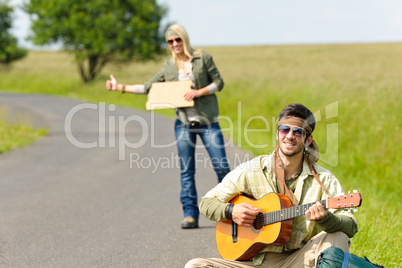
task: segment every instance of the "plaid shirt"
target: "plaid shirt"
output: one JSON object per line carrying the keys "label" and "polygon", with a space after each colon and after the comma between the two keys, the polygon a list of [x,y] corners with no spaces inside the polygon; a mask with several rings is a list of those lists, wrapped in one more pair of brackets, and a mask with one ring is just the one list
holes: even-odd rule
{"label": "plaid shirt", "polygon": [[[223,203],[226,203],[236,196],[242,193],[258,199],[271,192],[278,192],[278,187],[276,177],[272,169],[273,158],[274,154],[260,156],[240,165],[227,175],[221,183],[207,193],[203,198],[213,198],[218,200]],[[322,231],[318,224],[313,221],[309,221],[305,215],[297,217],[293,220],[292,231],[290,239],[285,246],[277,246],[269,245],[260,252],[276,252],[289,251],[301,248],[314,236]],[[303,170],[299,177],[294,193],[299,205],[310,203],[326,199],[327,195],[322,187],[318,184],[305,161],[303,161]],[[315,164],[315,167],[321,181],[328,189],[332,197],[345,194],[337,178],[329,171]],[[201,209],[201,213],[208,218],[215,221],[224,220],[224,211],[217,213],[213,213],[211,209],[205,207]],[[330,209],[329,211],[336,214],[348,215],[356,222],[355,218],[351,212],[341,209]],[[262,258],[266,254],[262,254]]]}

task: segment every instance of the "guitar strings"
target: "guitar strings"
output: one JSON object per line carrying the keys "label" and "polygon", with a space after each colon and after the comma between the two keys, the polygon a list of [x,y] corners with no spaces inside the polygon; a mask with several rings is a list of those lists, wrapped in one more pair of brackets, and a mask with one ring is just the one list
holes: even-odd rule
{"label": "guitar strings", "polygon": [[[305,211],[315,204],[315,201],[314,203],[310,203],[294,207],[292,207],[280,210],[273,211],[266,213],[259,214],[254,221],[256,223],[252,225],[262,226],[261,225],[263,226],[290,219],[303,215]],[[325,206],[326,206],[326,200],[324,200],[318,201]]]}

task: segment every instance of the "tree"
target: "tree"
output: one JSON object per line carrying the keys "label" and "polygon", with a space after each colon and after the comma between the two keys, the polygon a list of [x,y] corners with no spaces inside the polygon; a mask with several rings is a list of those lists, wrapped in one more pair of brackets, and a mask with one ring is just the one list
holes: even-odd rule
{"label": "tree", "polygon": [[147,60],[162,52],[163,36],[160,31],[161,18],[166,14],[166,8],[158,5],[155,0],[31,0],[30,3],[25,4],[24,8],[27,13],[31,15],[33,35],[31,39],[36,45],[43,45],[57,43],[61,43],[64,50],[74,53],[80,74],[84,82],[92,81],[105,65],[110,62],[127,62],[133,60]]}
{"label": "tree", "polygon": [[11,13],[13,12],[13,8],[7,5],[7,2],[3,1],[0,1],[0,63],[8,65],[13,61],[23,58],[27,55],[27,50],[18,47],[17,37],[16,39],[9,31],[12,26],[12,20]]}

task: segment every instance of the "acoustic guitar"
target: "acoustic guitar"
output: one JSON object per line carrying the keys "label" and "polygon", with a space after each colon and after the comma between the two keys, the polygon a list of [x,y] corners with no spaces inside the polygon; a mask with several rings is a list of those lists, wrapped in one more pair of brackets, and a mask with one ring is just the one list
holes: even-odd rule
{"label": "acoustic guitar", "polygon": [[[259,212],[251,227],[239,226],[231,220],[217,222],[216,227],[216,240],[218,251],[223,259],[234,260],[248,260],[252,258],[266,246],[269,245],[283,246],[289,241],[292,229],[292,220],[296,217],[304,215],[307,210],[317,202],[292,207],[289,197],[285,195],[274,193],[269,193],[257,200],[241,195],[236,196],[229,202],[233,204],[248,203],[259,209]],[[352,193],[328,199],[319,201],[326,209],[352,208],[360,206],[362,201],[361,194],[355,191]]]}

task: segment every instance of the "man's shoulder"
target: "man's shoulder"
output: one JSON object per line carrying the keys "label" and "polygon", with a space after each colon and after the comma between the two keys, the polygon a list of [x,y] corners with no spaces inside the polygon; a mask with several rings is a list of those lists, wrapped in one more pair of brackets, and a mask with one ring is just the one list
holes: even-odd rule
{"label": "man's shoulder", "polygon": [[318,173],[328,173],[326,172],[332,173],[330,170],[316,163],[314,163],[314,166]]}
{"label": "man's shoulder", "polygon": [[339,181],[338,179],[330,170],[323,167],[317,164],[314,164],[314,166],[318,174],[321,181],[326,185],[334,183],[339,183]]}
{"label": "man's shoulder", "polygon": [[315,162],[314,166],[318,174],[320,175],[323,174],[321,175],[326,175],[335,177],[333,173],[328,169],[321,166],[316,163]]}
{"label": "man's shoulder", "polygon": [[261,155],[256,157],[255,157],[248,161],[241,164],[237,167],[238,169],[247,170],[261,170],[268,166],[270,166],[272,157],[270,156],[272,155]]}

